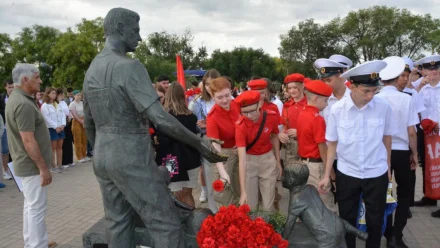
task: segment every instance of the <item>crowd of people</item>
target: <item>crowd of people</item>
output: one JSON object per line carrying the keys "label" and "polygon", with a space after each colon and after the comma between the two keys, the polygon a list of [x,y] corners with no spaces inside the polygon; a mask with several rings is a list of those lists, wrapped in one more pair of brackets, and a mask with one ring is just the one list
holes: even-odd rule
{"label": "crowd of people", "polygon": [[[47,87],[45,90],[37,92],[33,97],[35,103],[42,113],[50,135],[52,154],[51,172],[57,174],[61,173],[69,168],[75,166],[74,157],[74,151],[79,163],[84,163],[90,161],[92,156],[92,151],[91,146],[87,144],[87,139],[83,123],[84,114],[83,109],[83,104],[81,98],[81,91],[68,88],[66,91],[61,88]],[[3,171],[3,180],[12,180],[12,176],[7,164],[12,160],[9,153],[8,141],[6,132],[7,126],[5,123],[5,108],[10,95],[14,89],[14,84],[12,80],[5,80],[4,85],[6,93],[1,96],[0,105],[1,117],[0,122],[0,126],[3,131],[1,137],[2,141],[1,144]],[[0,177],[0,189],[6,186]]]}
{"label": "crowd of people", "polygon": [[[250,208],[265,211],[276,211],[281,196],[276,186],[283,174],[283,165],[301,162],[311,171],[307,183],[316,187],[326,207],[354,226],[357,220],[361,194],[366,207],[366,218],[368,234],[367,247],[380,247],[380,238],[386,236],[388,247],[406,247],[402,232],[411,216],[410,206],[436,205],[438,200],[425,197],[414,203],[415,171],[419,165],[425,168],[424,135],[428,133],[438,134],[439,109],[440,55],[428,56],[416,62],[408,58],[392,57],[364,63],[352,68],[352,62],[343,55],[335,55],[329,58],[316,59],[314,65],[320,79],[310,79],[299,73],[287,74],[280,92],[276,92],[274,83],[268,78],[252,77],[244,90],[235,88],[231,78],[222,75],[215,69],[208,69],[200,82],[193,82],[187,91],[177,82],[171,82],[167,76],[159,76],[154,85],[162,107],[191,132],[212,139],[213,148],[228,156],[227,162],[212,164],[203,158],[197,150],[168,136],[161,130],[150,123],[150,135],[157,165],[168,167],[171,179],[170,189],[179,200],[191,206],[195,206],[192,190],[201,182],[200,202],[206,202],[215,214],[221,206],[233,204],[249,204]],[[26,65],[17,64],[12,80],[7,80],[4,85],[6,92],[0,99],[0,128],[9,131],[2,131],[1,144],[3,176],[0,180],[0,187],[5,187],[1,179],[12,179],[7,164],[11,160],[17,163],[15,174],[28,180],[27,187],[39,182],[40,174],[43,186],[51,183],[50,173],[61,173],[74,165],[73,150],[79,163],[89,162],[92,150],[87,140],[84,124],[84,110],[81,91],[68,88],[66,92],[62,89],[48,87],[43,92],[39,90],[40,78],[25,77]],[[381,232],[383,223],[388,185],[395,176],[398,204],[394,218],[390,215],[387,220],[385,235]],[[27,152],[26,159],[51,161],[50,172],[28,170],[20,165],[23,161],[23,151]],[[37,227],[42,213],[26,212],[26,201],[31,201],[37,195],[44,200],[44,191],[28,190],[25,194],[25,215],[35,214],[31,224]],[[216,192],[212,186],[215,180],[221,180],[229,187]],[[355,247],[355,237],[347,234],[346,239],[348,247]],[[41,149],[42,158],[36,158],[31,150]],[[50,151],[44,151],[44,140],[50,141]],[[440,211],[435,211],[431,216],[440,218]],[[33,104],[32,108],[24,109],[23,104]],[[26,136],[28,131],[32,133],[32,138]]]}
{"label": "crowd of people", "polygon": [[[217,150],[229,156],[227,162],[212,164],[202,158],[202,162],[186,158],[189,153],[181,154],[165,141],[162,146],[160,130],[151,131],[157,155],[157,165],[165,165],[170,153],[179,163],[179,176],[172,179],[171,189],[184,202],[194,206],[191,191],[197,184],[199,171],[202,189],[199,201],[207,201],[210,209],[215,213],[220,206],[232,204],[249,204],[251,208],[266,211],[275,211],[279,197],[276,184],[283,172],[283,165],[300,161],[308,167],[310,175],[307,183],[315,186],[327,208],[356,227],[361,194],[366,207],[366,219],[369,236],[366,247],[380,247],[381,236],[385,236],[388,247],[407,247],[403,240],[403,230],[412,214],[409,206],[436,206],[437,200],[426,197],[414,202],[415,182],[415,172],[417,167],[425,168],[424,135],[430,133],[438,134],[439,109],[438,104],[440,73],[440,55],[428,56],[416,62],[410,59],[393,56],[381,60],[366,62],[353,68],[352,61],[343,55],[334,55],[329,58],[317,59],[314,64],[319,80],[311,79],[297,73],[286,75],[281,92],[273,93],[274,83],[266,78],[252,77],[243,91],[234,88],[233,81],[213,69],[208,70],[200,83],[196,82],[185,92],[178,82],[170,83],[166,76],[160,77],[154,85],[166,111],[176,116],[192,116],[188,122],[178,118],[188,129],[208,138],[222,141],[212,143]],[[382,229],[388,184],[393,181],[398,187],[396,193],[398,205],[394,215],[388,216],[384,235]],[[218,193],[211,185],[216,180],[221,180],[231,187]],[[347,235],[346,239],[348,247],[355,247],[355,236]],[[432,212],[432,217],[440,218],[440,211]]]}

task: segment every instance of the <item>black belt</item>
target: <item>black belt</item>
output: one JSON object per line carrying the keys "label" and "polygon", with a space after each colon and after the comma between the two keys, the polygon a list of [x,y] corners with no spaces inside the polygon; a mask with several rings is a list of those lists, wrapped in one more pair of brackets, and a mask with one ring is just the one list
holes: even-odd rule
{"label": "black belt", "polygon": [[308,162],[317,163],[323,162],[321,158],[308,158],[300,157],[301,160],[305,160],[307,161],[308,159]]}

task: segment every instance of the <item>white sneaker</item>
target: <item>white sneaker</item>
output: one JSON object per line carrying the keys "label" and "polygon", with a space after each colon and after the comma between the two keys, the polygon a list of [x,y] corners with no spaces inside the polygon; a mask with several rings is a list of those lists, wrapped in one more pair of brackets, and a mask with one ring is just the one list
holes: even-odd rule
{"label": "white sneaker", "polygon": [[7,171],[3,174],[3,178],[6,180],[11,180],[12,178],[12,177],[9,172],[10,171]]}
{"label": "white sneaker", "polygon": [[72,163],[67,166],[71,167],[74,167],[75,165],[75,163]]}
{"label": "white sneaker", "polygon": [[70,167],[69,165],[62,165],[62,168],[66,169]]}
{"label": "white sneaker", "polygon": [[80,160],[77,162],[84,163],[88,161],[84,158]]}
{"label": "white sneaker", "polygon": [[207,201],[205,190],[204,192],[203,189],[199,198],[200,203],[203,203]]}
{"label": "white sneaker", "polygon": [[87,162],[91,161],[91,158],[89,157],[84,158],[86,159],[86,163]]}

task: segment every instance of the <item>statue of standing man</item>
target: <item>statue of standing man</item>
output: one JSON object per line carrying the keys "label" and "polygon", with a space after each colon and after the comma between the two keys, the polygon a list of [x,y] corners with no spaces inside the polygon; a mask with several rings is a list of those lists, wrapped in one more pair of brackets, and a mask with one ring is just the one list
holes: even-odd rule
{"label": "statue of standing man", "polygon": [[225,161],[226,158],[217,153],[208,140],[200,138],[189,131],[174,118],[163,110],[156,92],[147,71],[139,61],[126,56],[126,52],[134,52],[140,40],[139,15],[135,12],[121,8],[110,9],[104,21],[104,30],[106,38],[105,47],[94,59],[87,71],[84,82],[84,106],[85,118],[84,123],[89,141],[94,147],[94,156],[93,161],[94,171],[101,188],[106,217],[110,223],[107,229],[107,238],[109,247],[118,248],[122,247],[135,248],[135,224],[134,217],[136,213],[140,216],[155,243],[155,247],[168,248],[184,247],[183,232],[179,210],[175,206],[165,182],[160,174],[154,159],[154,154],[148,130],[150,121],[162,132],[199,150],[202,155],[211,162]]}

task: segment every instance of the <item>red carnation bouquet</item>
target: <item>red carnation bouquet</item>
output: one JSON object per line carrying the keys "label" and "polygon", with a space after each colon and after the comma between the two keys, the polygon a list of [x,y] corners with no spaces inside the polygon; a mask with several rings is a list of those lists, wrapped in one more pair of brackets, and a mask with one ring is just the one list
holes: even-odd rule
{"label": "red carnation bouquet", "polygon": [[250,209],[248,205],[243,205],[239,207],[230,204],[228,207],[222,206],[216,215],[207,217],[202,224],[201,228],[197,235],[197,242],[200,248],[275,248],[288,248],[288,242],[282,239],[281,235],[275,232],[272,226],[259,217],[253,220],[249,215]]}

